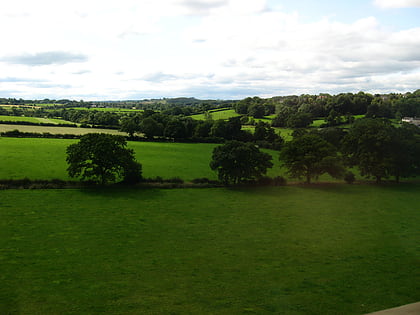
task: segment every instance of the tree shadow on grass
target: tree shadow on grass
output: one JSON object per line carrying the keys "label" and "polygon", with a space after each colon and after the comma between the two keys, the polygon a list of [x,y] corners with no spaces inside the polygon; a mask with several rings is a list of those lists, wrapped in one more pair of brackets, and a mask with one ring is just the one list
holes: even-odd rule
{"label": "tree shadow on grass", "polygon": [[139,198],[144,200],[157,199],[164,197],[164,191],[160,189],[146,188],[142,187],[130,186],[110,185],[112,186],[98,186],[84,187],[80,189],[81,192],[87,195],[114,199],[117,198],[134,199],[138,200]]}

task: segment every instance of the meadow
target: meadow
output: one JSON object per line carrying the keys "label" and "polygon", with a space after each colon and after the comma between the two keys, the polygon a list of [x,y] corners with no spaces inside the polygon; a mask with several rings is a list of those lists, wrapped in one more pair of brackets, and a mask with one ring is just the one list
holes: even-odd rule
{"label": "meadow", "polygon": [[139,109],[134,109],[115,107],[72,107],[68,109],[81,110],[97,111],[106,112],[143,112],[143,110]]}
{"label": "meadow", "polygon": [[[230,109],[222,110],[218,109],[216,110],[210,110],[209,113],[211,114],[211,118],[214,120],[223,119],[228,119],[232,117],[236,117],[241,116],[234,111],[236,110]],[[195,115],[191,115],[190,117],[196,120],[204,120],[206,119],[205,114],[197,114]]]}
{"label": "meadow", "polygon": [[[71,179],[66,172],[66,150],[67,146],[79,140],[27,138],[8,138],[2,137],[0,141],[0,179],[21,179],[26,177],[30,179],[60,179],[67,180]],[[187,181],[197,178],[217,179],[217,174],[210,169],[209,165],[211,158],[212,151],[216,144],[166,143],[142,142],[129,142],[128,146],[135,151],[137,160],[143,165],[143,177],[159,177],[167,178],[179,177]],[[277,151],[264,150],[272,155],[276,166],[269,170],[268,176],[277,176],[281,172]]]}
{"label": "meadow", "polygon": [[419,208],[420,201],[419,184],[404,185],[359,185],[293,186],[246,189],[183,189],[161,190],[150,189],[34,190],[2,190],[0,194],[0,314],[304,314],[362,314],[417,301],[419,292]]}
{"label": "meadow", "polygon": [[[0,125],[0,132],[12,131],[13,130],[18,130],[22,132],[42,133],[61,134],[68,134],[81,135],[94,132],[99,133],[107,133],[117,135],[127,135],[127,133],[121,132],[117,130],[113,129],[86,128],[68,127],[43,126],[27,125],[2,124]],[[59,123],[56,119],[54,123]]]}
{"label": "meadow", "polygon": [[23,122],[40,123],[61,124],[75,124],[73,123],[65,120],[52,118],[32,117],[18,116],[12,116],[0,115],[0,121],[4,121]]}

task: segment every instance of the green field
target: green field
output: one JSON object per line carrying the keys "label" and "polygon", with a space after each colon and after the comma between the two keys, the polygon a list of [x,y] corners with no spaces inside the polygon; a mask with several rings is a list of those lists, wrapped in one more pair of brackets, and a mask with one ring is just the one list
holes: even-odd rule
{"label": "green field", "polygon": [[116,107],[115,108],[111,108],[105,107],[107,108],[99,107],[93,107],[89,108],[85,107],[72,107],[68,109],[81,110],[99,111],[110,112],[143,112],[143,110],[137,109],[120,108]]}
{"label": "green field", "polygon": [[[289,141],[293,139],[292,134],[294,130],[289,128],[283,128],[273,127],[276,133],[282,137],[285,141]],[[243,127],[242,125],[242,130],[246,130],[252,132],[250,133],[254,133],[255,129],[255,126],[249,125],[244,125]]]}
{"label": "green field", "polygon": [[[66,180],[70,179],[66,172],[67,165],[65,160],[66,156],[65,152],[66,147],[78,140],[26,138],[0,138],[0,175],[0,179],[21,179],[25,177],[32,179],[52,179],[56,178]],[[179,177],[185,180],[205,177],[216,180],[217,174],[210,169],[209,164],[214,144],[157,143],[149,142],[129,142],[129,146],[135,150],[137,160],[143,165],[143,177],[154,177],[159,176],[165,178]],[[271,176],[278,176],[281,172],[278,159],[278,153],[274,151],[264,150],[273,155],[273,162],[277,165],[267,173]]]}
{"label": "green field", "polygon": [[0,314],[342,314],[361,314],[418,301],[419,257],[420,185],[371,186],[367,185],[331,185],[322,187],[287,187],[252,189],[94,190],[0,190]]}
{"label": "green field", "polygon": [[38,117],[33,117],[15,116],[10,116],[0,115],[0,121],[14,121],[21,122],[19,121],[35,123],[39,123],[41,122]]}
{"label": "green field", "polygon": [[75,124],[73,123],[65,120],[59,119],[47,118],[35,117],[15,116],[8,116],[0,115],[0,121],[12,121],[21,122],[42,123],[63,124]]}
{"label": "green field", "polygon": [[[220,110],[210,111],[211,116],[213,120],[224,119],[224,120],[228,119],[232,117],[236,117],[241,116],[235,112],[236,111],[232,109],[228,109],[226,110]],[[205,120],[205,114],[199,114],[195,115],[191,115],[190,117],[196,120]]]}
{"label": "green field", "polygon": [[81,135],[94,132],[101,133],[106,133],[118,135],[127,135],[127,133],[121,132],[117,130],[111,129],[86,128],[68,127],[41,126],[27,125],[0,124],[0,132],[4,132],[9,131],[16,130],[16,129],[22,132],[44,133],[59,134],[68,134]]}

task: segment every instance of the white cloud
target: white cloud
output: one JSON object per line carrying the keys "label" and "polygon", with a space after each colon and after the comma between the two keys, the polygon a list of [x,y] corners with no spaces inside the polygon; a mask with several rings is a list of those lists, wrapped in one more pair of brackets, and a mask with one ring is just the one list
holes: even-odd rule
{"label": "white cloud", "polygon": [[29,1],[22,0],[0,1],[0,41],[4,44],[0,56],[0,97],[9,91],[16,91],[30,98],[51,93],[48,97],[85,98],[89,95],[93,98],[109,99],[126,98],[134,95],[155,96],[186,96],[207,97],[212,95],[217,98],[257,95],[269,95],[388,89],[392,91],[405,89],[416,90],[420,84],[420,27],[396,32],[389,29],[374,17],[367,17],[348,24],[325,18],[313,23],[302,23],[298,13],[287,13],[269,8],[265,0],[246,1],[236,0],[155,0],[86,1],[77,0],[60,3],[50,0]]}
{"label": "white cloud", "polygon": [[375,0],[374,3],[378,6],[382,8],[410,8],[420,7],[420,0]]}

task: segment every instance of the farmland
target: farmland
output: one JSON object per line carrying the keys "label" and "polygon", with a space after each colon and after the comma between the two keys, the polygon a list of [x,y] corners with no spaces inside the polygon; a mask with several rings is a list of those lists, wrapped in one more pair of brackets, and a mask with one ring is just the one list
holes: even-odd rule
{"label": "farmland", "polygon": [[16,129],[22,132],[42,133],[61,134],[68,134],[81,135],[94,132],[99,133],[106,133],[118,135],[125,135],[127,134],[114,129],[85,128],[69,127],[40,126],[28,125],[1,124],[0,125],[0,132],[4,132],[9,131],[16,130]]}
{"label": "farmland", "polygon": [[[67,146],[77,140],[24,138],[0,138],[1,151],[0,152],[0,179],[20,179],[26,177],[33,179],[70,179],[66,172],[65,151]],[[193,144],[171,143],[133,142],[129,142],[129,147],[135,149],[137,160],[143,164],[143,176],[148,177],[160,176],[164,178],[180,177],[185,180],[204,177],[216,179],[216,174],[210,170],[209,165],[214,144]],[[268,173],[275,177],[280,171],[278,155],[275,151],[267,151],[273,155],[273,162],[277,165]]]}
{"label": "farmland", "polygon": [[117,190],[0,190],[0,280],[0,314],[83,314],[106,313],[110,314],[169,313],[196,314],[360,314],[416,301],[418,297],[419,239],[419,185],[379,186],[330,186],[301,188],[297,186],[255,189],[233,189]]}
{"label": "farmland", "polygon": [[[209,113],[212,119],[216,120],[221,119],[228,119],[232,117],[236,117],[241,116],[234,111],[236,110],[230,109],[226,109],[224,110],[217,110],[209,111]],[[204,120],[206,119],[205,114],[198,114],[196,115],[192,115],[191,118],[198,120]]]}

